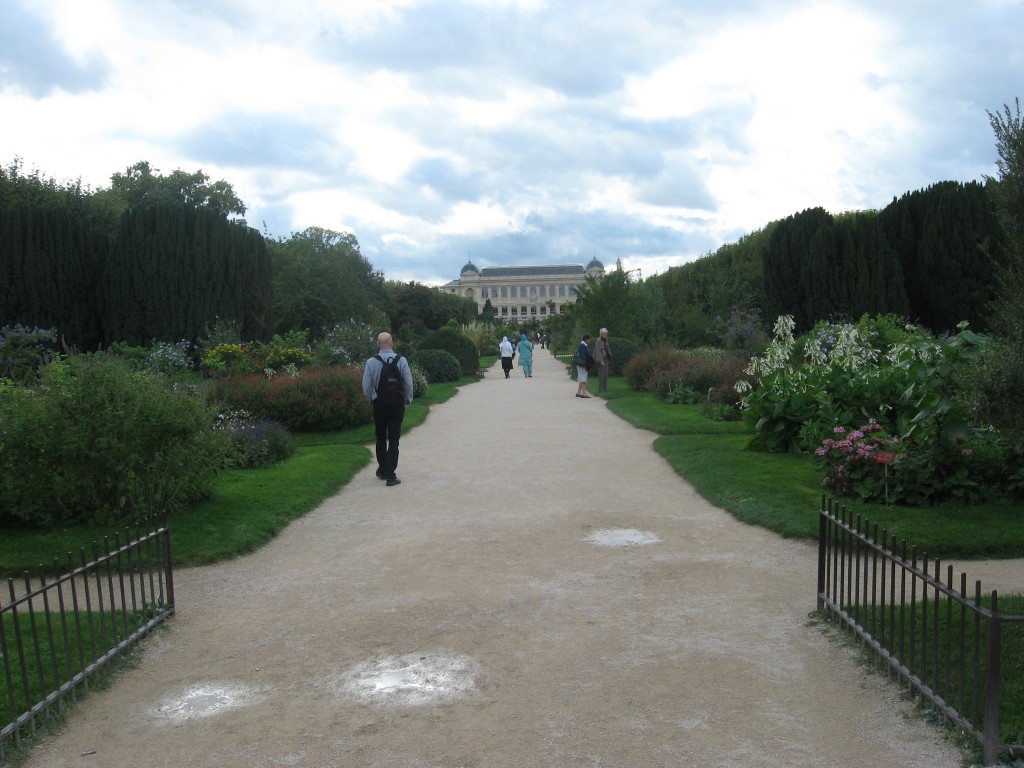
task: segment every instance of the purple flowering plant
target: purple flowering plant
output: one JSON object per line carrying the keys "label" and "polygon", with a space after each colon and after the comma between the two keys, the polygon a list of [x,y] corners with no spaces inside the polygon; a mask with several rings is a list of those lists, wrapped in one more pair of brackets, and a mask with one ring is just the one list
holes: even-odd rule
{"label": "purple flowering plant", "polygon": [[842,426],[835,426],[833,436],[824,440],[814,452],[826,468],[822,484],[840,496],[857,496],[866,501],[883,501],[887,495],[888,472],[886,465],[894,460],[898,462],[902,458],[900,440],[888,435],[882,426],[874,419],[870,419],[867,423],[852,431]]}

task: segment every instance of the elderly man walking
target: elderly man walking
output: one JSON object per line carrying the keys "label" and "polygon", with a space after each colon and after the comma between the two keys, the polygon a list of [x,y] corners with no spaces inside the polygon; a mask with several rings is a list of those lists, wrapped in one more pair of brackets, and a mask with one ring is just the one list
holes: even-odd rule
{"label": "elderly man walking", "polygon": [[[383,332],[378,335],[377,341],[379,352],[366,361],[362,382],[363,394],[372,405],[376,442],[375,448],[377,464],[376,476],[390,487],[401,483],[396,473],[398,463],[401,428],[406,406],[413,402],[413,383],[408,361],[393,350],[393,340],[390,334]],[[400,393],[396,382],[394,394],[390,392],[389,377],[400,378]]]}

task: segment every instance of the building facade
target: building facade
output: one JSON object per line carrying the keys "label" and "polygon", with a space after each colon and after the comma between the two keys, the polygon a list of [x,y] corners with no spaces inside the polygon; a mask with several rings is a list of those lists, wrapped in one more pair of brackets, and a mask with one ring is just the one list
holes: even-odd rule
{"label": "building facade", "polygon": [[579,264],[568,264],[525,266],[502,266],[479,268],[469,262],[462,267],[460,278],[443,286],[443,291],[459,296],[472,299],[476,302],[478,311],[482,311],[489,302],[499,320],[515,321],[540,320],[562,313],[566,305],[575,301],[578,288],[582,286],[587,276],[601,277],[606,273],[603,264],[595,258],[585,267]]}

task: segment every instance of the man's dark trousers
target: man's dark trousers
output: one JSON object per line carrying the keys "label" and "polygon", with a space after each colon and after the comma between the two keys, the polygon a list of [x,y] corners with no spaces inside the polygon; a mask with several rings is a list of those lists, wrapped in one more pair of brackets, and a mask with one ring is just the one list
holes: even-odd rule
{"label": "man's dark trousers", "polygon": [[387,408],[381,404],[379,398],[375,398],[372,402],[375,428],[376,444],[376,459],[381,472],[385,479],[395,478],[399,455],[399,442],[405,409],[404,405],[394,408]]}

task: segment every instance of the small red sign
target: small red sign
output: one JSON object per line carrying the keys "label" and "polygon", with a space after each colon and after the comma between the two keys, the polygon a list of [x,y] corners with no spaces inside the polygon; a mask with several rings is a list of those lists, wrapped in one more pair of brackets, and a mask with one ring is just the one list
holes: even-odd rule
{"label": "small red sign", "polygon": [[896,455],[895,451],[889,450],[877,450],[874,454],[876,462],[883,464],[890,464],[894,463]]}

